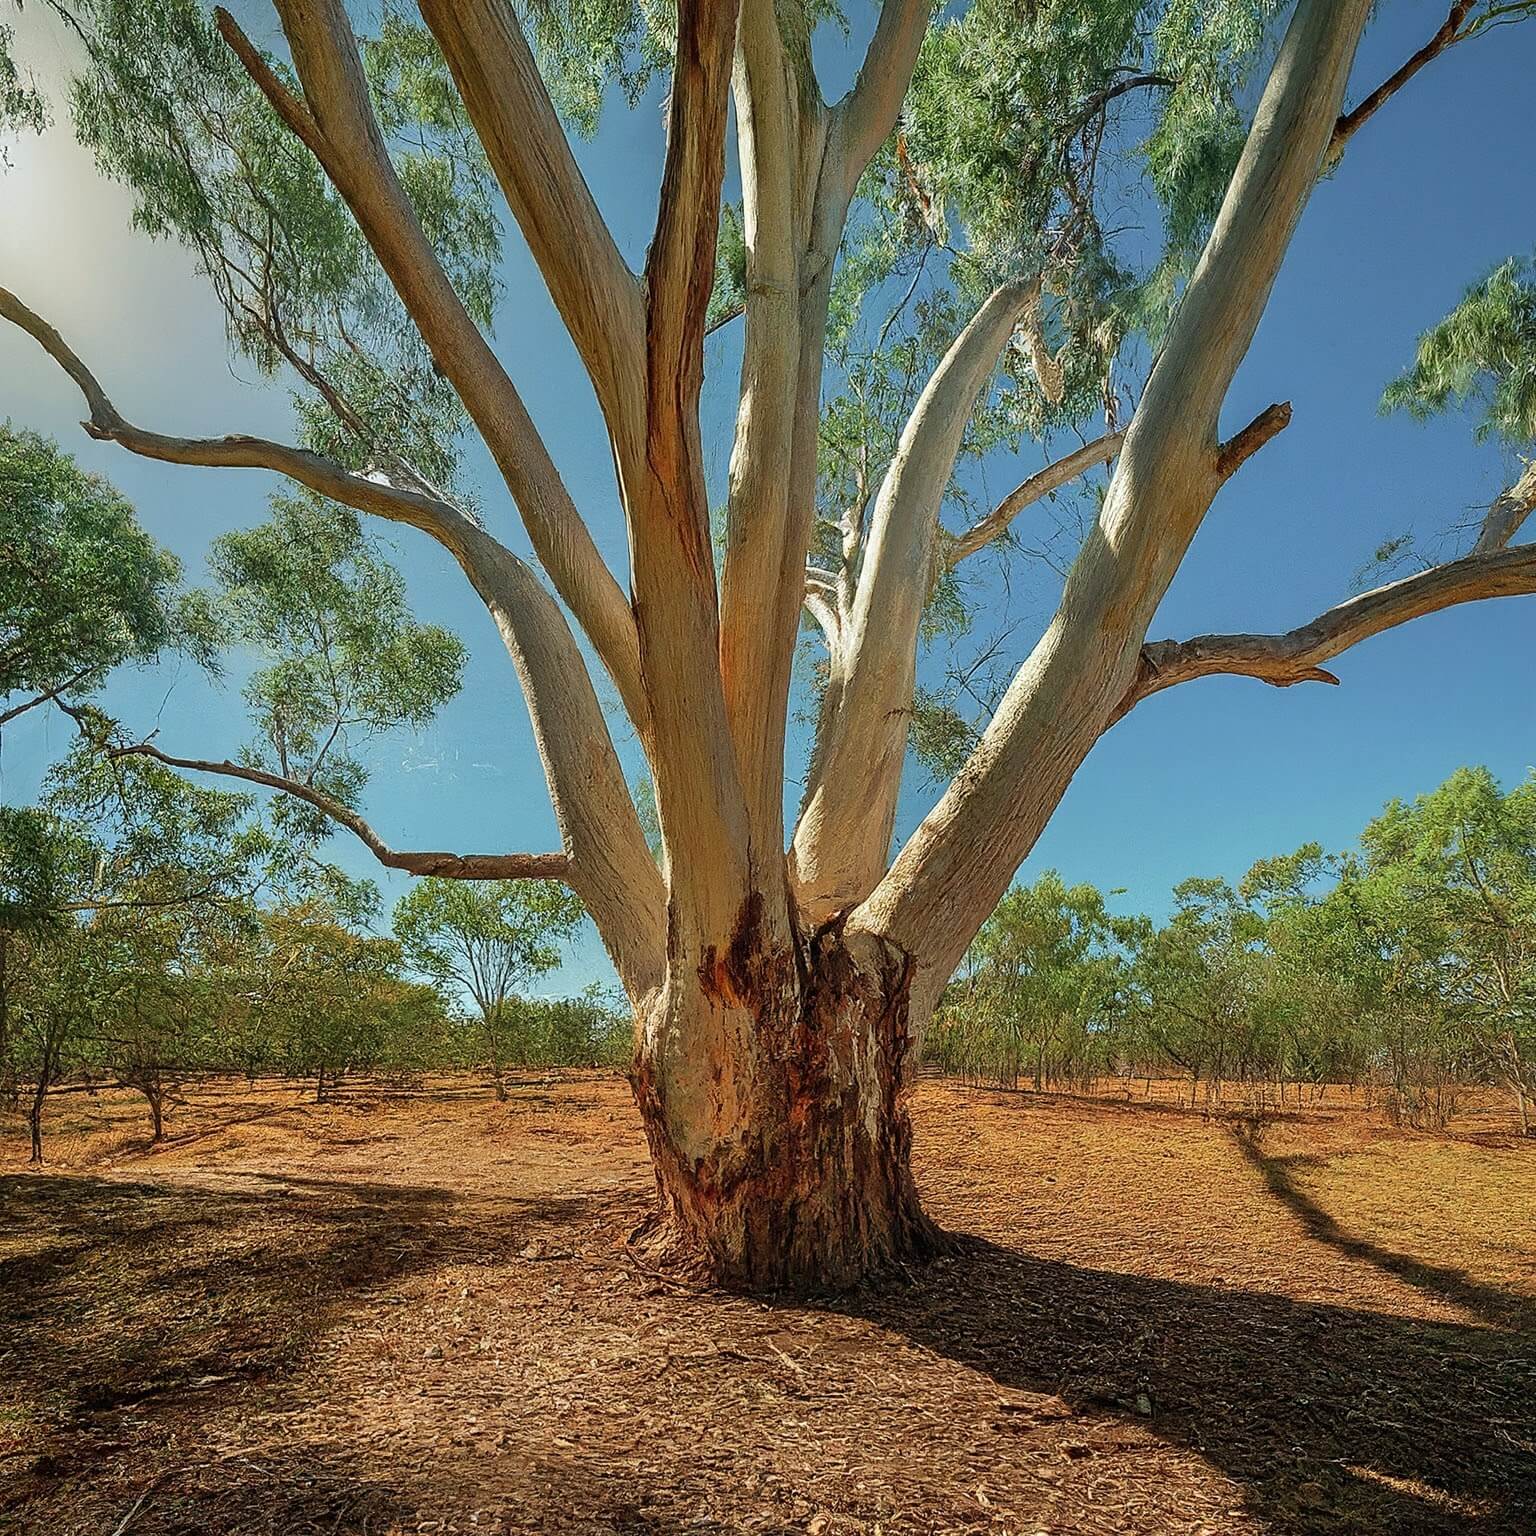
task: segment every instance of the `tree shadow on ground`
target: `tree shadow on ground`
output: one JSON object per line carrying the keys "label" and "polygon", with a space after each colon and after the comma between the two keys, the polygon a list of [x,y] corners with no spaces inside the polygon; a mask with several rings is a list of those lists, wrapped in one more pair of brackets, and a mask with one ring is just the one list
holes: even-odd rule
{"label": "tree shadow on ground", "polygon": [[[311,1357],[320,1334],[403,1279],[450,1263],[497,1262],[526,1241],[529,1228],[590,1216],[585,1200],[509,1200],[466,1208],[444,1190],[247,1173],[231,1188],[30,1174],[0,1177],[0,1530],[35,1499],[51,1500],[67,1480],[70,1501],[90,1500],[89,1483],[143,1489],[143,1452],[155,1446],[161,1417],[195,1431],[174,1473],[192,1511],[222,1490],[224,1518],[213,1526],[189,1517],[184,1529],[233,1531],[241,1480],[267,1478],[268,1490],[328,1516],[315,1529],[354,1529],[364,1513],[377,1518],[388,1492],[310,1457],[294,1459],[292,1479],[273,1481],[270,1445],[234,1457],[200,1454],[201,1427],[223,1408],[254,1405],[265,1387]],[[288,1530],[311,1529],[296,1515]]]}
{"label": "tree shadow on ground", "polygon": [[[1318,1165],[1321,1160],[1310,1152],[1282,1155],[1265,1154],[1261,1138],[1250,1129],[1241,1129],[1233,1135],[1240,1152],[1261,1177],[1267,1190],[1299,1220],[1310,1238],[1350,1258],[1361,1261],[1425,1293],[1463,1308],[1489,1326],[1536,1336],[1536,1304],[1531,1299],[1475,1279],[1464,1270],[1433,1264],[1415,1255],[1386,1248],[1348,1230],[1300,1187],[1295,1175],[1299,1169]],[[1533,1401],[1531,1417],[1536,1418],[1536,1405]]]}
{"label": "tree shadow on ground", "polygon": [[897,1285],[872,1289],[829,1305],[867,1318],[1013,1389],[1058,1395],[1080,1415],[1133,1418],[1165,1440],[1186,1446],[1241,1485],[1247,1507],[1277,1532],[1528,1533],[1536,1528],[1536,1342],[1531,1334],[1429,1322],[1235,1289],[1075,1267],[969,1237],[956,1239],[956,1250]]}

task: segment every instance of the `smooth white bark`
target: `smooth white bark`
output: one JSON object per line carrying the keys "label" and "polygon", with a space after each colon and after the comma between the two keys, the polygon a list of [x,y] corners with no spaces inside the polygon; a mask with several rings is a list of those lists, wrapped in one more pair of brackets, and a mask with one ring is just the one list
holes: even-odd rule
{"label": "smooth white bark", "polygon": [[508,0],[421,0],[421,14],[435,36],[510,207],[591,378],[617,451],[634,468],[643,436],[644,301],[637,276],[626,265],[584,179],[515,12]]}
{"label": "smooth white bark", "polygon": [[396,173],[371,104],[356,45],[342,0],[275,0],[305,97],[298,102],[278,81],[226,11],[218,13],[221,30],[280,115],[313,152],[352,213],[443,372],[458,393],[504,477],[543,568],[593,644],[642,739],[649,733],[648,711],[639,673],[638,637],[627,600],[600,555],[510,377],[463,306],[423,232]]}
{"label": "smooth white bark", "polygon": [[798,898],[814,922],[863,898],[886,868],[904,760],[914,685],[919,626],[931,587],[937,556],[940,508],[967,425],[1019,318],[1039,296],[1038,278],[1005,285],[990,295],[947,352],[916,403],[883,480],[870,520],[862,570],[829,680],[802,812],[795,834],[790,866]]}
{"label": "smooth white bark", "polygon": [[892,939],[940,976],[948,974],[1029,850],[1133,680],[1146,630],[1222,480],[1217,419],[1230,382],[1252,339],[1295,225],[1313,188],[1332,133],[1370,0],[1301,0],[1287,30],[1222,208],[1125,438],[1103,511],[1071,570],[1056,615],[1008,690],[973,757],[908,843],[853,921]]}

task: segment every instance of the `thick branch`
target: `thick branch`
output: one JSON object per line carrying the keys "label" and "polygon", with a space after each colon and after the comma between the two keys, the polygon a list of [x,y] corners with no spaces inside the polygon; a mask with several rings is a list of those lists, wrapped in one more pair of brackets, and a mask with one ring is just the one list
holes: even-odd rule
{"label": "thick branch", "polygon": [[661,983],[666,954],[666,896],[663,881],[644,836],[592,682],[564,613],[525,563],[499,548],[479,560],[481,592],[517,669],[564,847],[572,860],[568,881],[591,913],[630,998],[636,1002]]}
{"label": "thick branch", "polygon": [[267,469],[285,475],[329,498],[362,511],[420,528],[453,548],[456,535],[469,520],[448,502],[415,491],[396,487],[383,478],[356,473],[315,452],[240,433],[216,438],[191,438],[168,435],[137,427],[122,417],[88,367],[53,328],[12,293],[0,287],[0,316],[29,333],[75,382],[84,396],[91,413],[83,427],[93,438],[115,442],[136,454],[161,461],[201,466]]}
{"label": "thick branch", "polygon": [[738,6],[733,0],[684,0],[680,7],[668,138],[657,221],[645,268],[650,417],[661,418],[670,431],[680,431],[682,421],[695,418],[702,379],[702,344],[713,281],[731,74]]}
{"label": "thick branch", "polygon": [[278,0],[278,9],[306,100],[300,104],[278,81],[226,11],[216,12],[220,29],[281,118],[307,144],[350,209],[439,366],[481,432],[517,504],[537,556],[592,643],[643,740],[650,724],[639,676],[638,644],[629,603],[602,559],[513,383],[461,302],[420,225],[396,173],[373,109],[354,37],[341,0]]}
{"label": "thick branch", "polygon": [[1338,162],[1355,133],[1389,100],[1431,61],[1462,39],[1461,29],[1477,0],[1455,0],[1438,30],[1396,70],[1354,108],[1337,118],[1326,154],[1324,168],[1330,168]]}
{"label": "thick branch", "polygon": [[511,209],[591,377],[611,433],[626,458],[638,449],[643,427],[641,397],[644,320],[641,287],[621,255],[582,174],[511,3],[502,0],[422,0],[421,13],[438,42]]}
{"label": "thick branch", "polygon": [[793,848],[792,875],[814,921],[864,895],[881,875],[889,848],[912,701],[918,632],[936,561],[939,511],[967,425],[1017,321],[1039,294],[1038,277],[1005,285],[990,295],[935,369],[906,424],[874,505],[863,567],[823,705],[815,755]]}
{"label": "thick branch", "polygon": [[1492,598],[1536,594],[1536,546],[1526,545],[1489,554],[1477,554],[1441,565],[1362,594],[1332,608],[1302,626],[1283,634],[1202,635],[1182,642],[1162,641],[1144,645],[1134,682],[1116,712],[1116,719],[1145,697],[1194,678],[1219,674],[1246,675],[1283,688],[1304,681],[1339,682],[1322,665],[1365,639],[1444,608]]}
{"label": "thick branch", "polygon": [[203,760],[170,756],[147,742],[110,750],[109,757],[144,756],[173,768],[236,778],[289,794],[320,811],[329,818],[353,833],[383,866],[416,875],[460,879],[568,879],[571,859],[564,853],[526,854],[457,854],[442,852],[401,852],[388,847],[362,816],[328,795],[304,783],[226,760]]}
{"label": "thick branch", "polygon": [[851,197],[859,178],[895,127],[933,11],[931,0],[884,0],[876,28],[854,86],[835,108],[839,126],[839,142],[845,199]]}
{"label": "thick branch", "polygon": [[713,279],[737,8],[733,0],[685,0],[680,6],[667,147],[656,228],[646,264],[646,436],[642,479],[624,487],[631,532],[632,581],[643,671],[654,724],[653,766],[660,823],[669,868],[689,872],[673,887],[669,938],[675,963],[702,962],[709,947],[728,943],[754,885],[747,808],[729,725],[719,662],[719,616],[698,410],[703,377],[703,337]]}
{"label": "thick branch", "polygon": [[1124,432],[1112,432],[1096,439],[1031,475],[1000,501],[994,510],[961,533],[947,549],[947,559],[954,565],[990,544],[1004,532],[1021,511],[1075,479],[1089,469],[1111,461],[1120,450]]}
{"label": "thick branch", "polygon": [[1493,553],[1506,547],[1536,507],[1536,460],[1527,465],[1515,484],[1499,495],[1492,504],[1483,522],[1473,553],[1481,555]]}
{"label": "thick branch", "polygon": [[827,130],[826,111],[786,46],[774,0],[745,0],[740,20],[734,87],[746,254],[745,329],[736,427],[731,456],[721,597],[720,669],[755,840],[764,849],[783,847],[783,763],[788,694],[795,636],[800,624],[805,519],[787,468],[793,453],[803,323],[801,274]]}
{"label": "thick branch", "polygon": [[1247,352],[1298,219],[1316,183],[1371,0],[1300,0],[1286,31],[1223,204],[1123,443],[1105,505],[1068,577],[1057,613],[1011,684],[973,756],[850,923],[889,938],[920,959],[940,985],[1005,887],[1134,680],[1147,628],[1220,484],[1217,420],[1236,369]]}

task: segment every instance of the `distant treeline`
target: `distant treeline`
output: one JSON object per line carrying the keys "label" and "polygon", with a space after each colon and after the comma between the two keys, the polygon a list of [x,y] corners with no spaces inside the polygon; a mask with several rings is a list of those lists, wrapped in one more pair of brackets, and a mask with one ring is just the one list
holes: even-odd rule
{"label": "distant treeline", "polygon": [[165,1135],[168,1115],[189,1083],[208,1076],[283,1077],[323,1100],[359,1073],[403,1079],[428,1071],[486,1070],[500,1093],[506,1068],[622,1064],[631,1051],[629,1014],[598,989],[570,998],[502,997],[488,1016],[466,1013],[461,999],[443,984],[420,980],[403,966],[401,943],[355,930],[328,907],[314,900],[279,908],[230,914],[190,935],[184,923],[136,908],[109,909],[27,934],[0,930],[0,1106],[26,1115],[36,1159],[42,1157],[41,1118],[48,1093],[72,1087],[118,1084],[143,1094],[152,1140]]}
{"label": "distant treeline", "polygon": [[584,912],[566,889],[544,882],[417,881],[396,905],[388,936],[375,931],[379,893],[317,858],[304,829],[263,813],[252,797],[200,786],[141,756],[113,757],[87,737],[53,769],[40,806],[0,808],[0,1108],[28,1119],[34,1160],[42,1158],[42,1111],[50,1092],[114,1082],[143,1093],[151,1136],[159,1141],[182,1084],[206,1074],[285,1075],[324,1097],[351,1073],[485,1068],[501,1093],[504,1067],[616,1064],[630,1055],[629,1012],[600,989],[567,999],[530,999],[529,984],[553,970]]}
{"label": "distant treeline", "polygon": [[1470,1087],[1507,1091],[1525,1134],[1536,1128],[1536,777],[1505,794],[1487,770],[1468,768],[1413,803],[1391,801],[1348,851],[1329,855],[1317,843],[1255,864],[1239,884],[1195,877],[1177,886],[1168,922],[1116,915],[1092,885],[1067,886],[1054,871],[1009,892],[979,936],[948,990],[927,1046],[927,1058],[945,1072],[1001,1085],[1093,1090],[1107,1078],[1179,1078],[1192,1102],[1264,1107],[1284,1101],[1289,1085],[1343,1083],[1361,1086],[1389,1117],[1421,1126],[1442,1126]]}
{"label": "distant treeline", "polygon": [[[417,881],[395,907],[389,937],[372,930],[378,898],[261,818],[249,797],[199,787],[142,758],[111,759],[80,746],[54,772],[46,805],[0,813],[0,1106],[26,1115],[38,1158],[46,1096],[64,1087],[115,1082],[142,1093],[156,1140],[184,1083],[206,1074],[283,1075],[324,1097],[351,1074],[484,1069],[500,1094],[506,1068],[627,1064],[633,1042],[622,998],[593,989],[573,999],[529,999],[527,984],[554,969],[583,912],[567,890],[542,882]],[[1505,794],[1485,769],[1465,769],[1419,801],[1390,803],[1350,850],[1330,855],[1316,844],[1255,864],[1240,883],[1194,878],[1177,886],[1168,922],[1115,914],[1101,891],[1047,873],[1004,897],[948,989],[925,1048],[942,1071],[1000,1085],[1099,1091],[1106,1080],[1181,1079],[1190,1102],[1261,1109],[1284,1102],[1300,1085],[1357,1084],[1390,1116],[1419,1126],[1442,1126],[1468,1088],[1507,1091],[1524,1131],[1536,1130],[1536,777]]]}

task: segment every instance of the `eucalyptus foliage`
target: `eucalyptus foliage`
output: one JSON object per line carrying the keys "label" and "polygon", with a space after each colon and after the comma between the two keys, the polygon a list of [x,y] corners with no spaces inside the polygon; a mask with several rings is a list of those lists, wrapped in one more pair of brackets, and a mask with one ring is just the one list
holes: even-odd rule
{"label": "eucalyptus foliage", "polygon": [[1182,1076],[1194,1102],[1203,1082],[1208,1106],[1236,1093],[1235,1107],[1268,1107],[1289,1083],[1365,1085],[1394,1117],[1441,1125],[1467,1088],[1494,1085],[1512,1096],[1522,1128],[1536,1131],[1536,776],[1505,792],[1485,768],[1465,768],[1414,802],[1394,800],[1362,830],[1357,847],[1330,855],[1317,842],[1255,863],[1241,882],[1191,877],[1175,887],[1167,921],[1111,917],[1104,896],[1090,885],[1067,887],[1053,871],[1010,891],[981,931],[948,995],[932,1050],[945,1069],[1010,1084],[1030,1072],[1036,1086],[1101,1086],[1105,1077]]}
{"label": "eucalyptus foliage", "polygon": [[1403,409],[1421,420],[1454,407],[1475,413],[1477,438],[1499,437],[1512,446],[1536,444],[1536,268],[1529,257],[1508,259],[1467,290],[1457,308],[1421,336],[1413,365],[1385,390],[1383,409]]}
{"label": "eucalyptus foliage", "polygon": [[0,425],[0,705],[0,723],[50,700],[79,703],[91,695],[115,666],[151,660],[167,647],[182,646],[204,661],[210,659],[212,638],[205,614],[180,595],[181,564],[143,531],[129,502],[105,480],[83,471],[48,438],[5,424]]}
{"label": "eucalyptus foliage", "polygon": [[[79,7],[90,63],[73,81],[70,102],[77,133],[104,173],[132,189],[135,224],[152,236],[176,240],[191,250],[223,307],[232,345],[266,374],[288,374],[306,443],[355,469],[380,466],[447,491],[455,485],[465,415],[353,221],[313,158],[279,121],[228,48],[207,9],[195,0],[85,0]],[[501,231],[490,173],[441,60],[425,29],[388,9],[363,54],[405,192],[462,300],[480,322],[488,325],[498,292]]]}
{"label": "eucalyptus foliage", "polygon": [[[344,804],[355,804],[368,775],[359,752],[369,740],[390,729],[423,727],[460,686],[466,653],[462,642],[444,627],[418,623],[410,614],[403,581],[352,511],[309,494],[274,497],[271,518],[256,527],[223,535],[212,545],[213,611],[224,625],[225,642],[250,649],[264,662],[247,679],[243,692],[258,736],[245,761],[323,791]],[[320,836],[329,823],[299,805],[278,801],[276,812],[286,825]]]}

